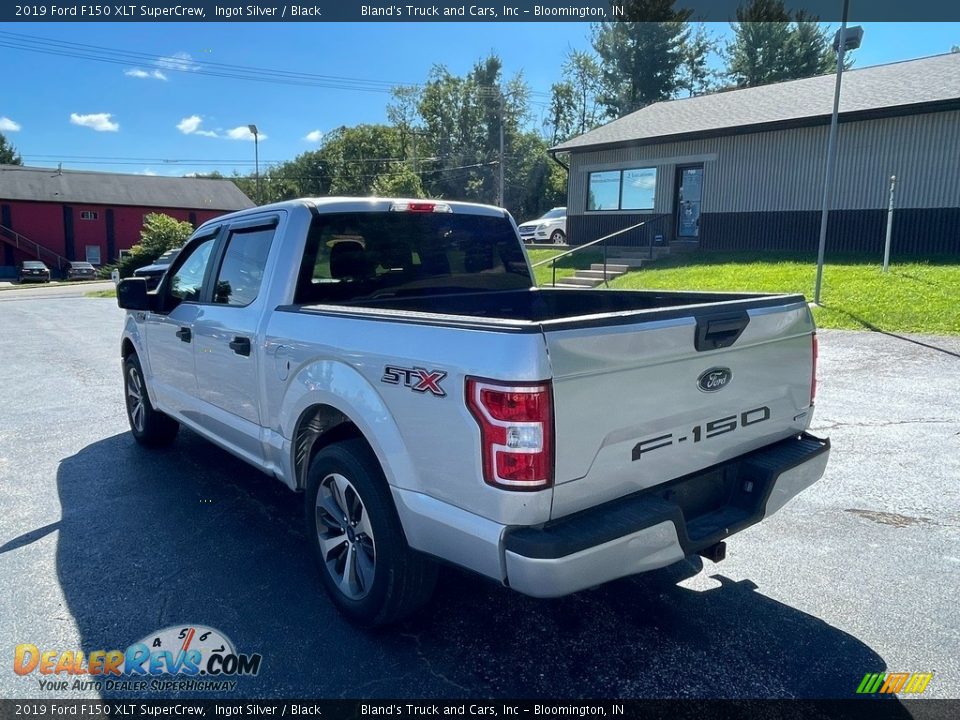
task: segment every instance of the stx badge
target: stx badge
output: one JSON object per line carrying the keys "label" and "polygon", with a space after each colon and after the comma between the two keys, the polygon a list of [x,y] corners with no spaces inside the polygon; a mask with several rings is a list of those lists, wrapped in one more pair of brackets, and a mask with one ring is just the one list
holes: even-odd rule
{"label": "stx badge", "polygon": [[380,381],[389,384],[399,385],[401,384],[417,393],[424,393],[428,392],[439,397],[445,397],[446,393],[441,386],[441,382],[447,375],[445,371],[429,370],[419,367],[407,368],[392,366],[385,366],[384,374]]}

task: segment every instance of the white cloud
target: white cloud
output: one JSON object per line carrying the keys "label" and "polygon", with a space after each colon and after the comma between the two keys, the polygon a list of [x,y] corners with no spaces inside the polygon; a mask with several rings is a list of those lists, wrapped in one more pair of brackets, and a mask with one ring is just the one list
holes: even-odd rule
{"label": "white cloud", "polygon": [[196,115],[192,115],[182,119],[176,126],[181,133],[188,135],[192,134],[207,137],[219,137],[215,131],[201,129],[202,120],[202,116]]}
{"label": "white cloud", "polygon": [[157,176],[156,172],[149,168],[145,168],[140,174],[142,175],[151,176]]}
{"label": "white cloud", "polygon": [[308,142],[313,143],[319,143],[323,136],[323,132],[319,129],[315,129],[306,134],[303,139]]}
{"label": "white cloud", "polygon": [[156,62],[157,66],[165,69],[185,72],[197,70],[200,66],[193,61],[192,57],[189,53],[180,51],[169,56],[159,58]]}
{"label": "white cloud", "polygon": [[176,126],[183,134],[191,134],[196,132],[199,128],[202,122],[202,117],[198,115],[194,115],[183,118]]}
{"label": "white cloud", "polygon": [[158,70],[147,71],[139,68],[134,68],[123,71],[125,76],[143,79],[155,79],[165,81],[168,79],[165,74]]}
{"label": "white cloud", "polygon": [[120,125],[112,120],[112,113],[97,113],[81,115],[76,113],[71,113],[70,118],[71,123],[77,125],[90,128],[96,131],[103,132],[115,132],[119,130]]}
{"label": "white cloud", "polygon": [[[231,139],[238,140],[254,140],[254,134],[249,130],[248,126],[244,125],[233,128],[227,131],[226,136]],[[261,132],[257,134],[260,141],[265,140],[268,136]]]}
{"label": "white cloud", "polygon": [[9,118],[4,116],[0,116],[0,131],[9,132],[16,132],[21,130],[21,125]]}

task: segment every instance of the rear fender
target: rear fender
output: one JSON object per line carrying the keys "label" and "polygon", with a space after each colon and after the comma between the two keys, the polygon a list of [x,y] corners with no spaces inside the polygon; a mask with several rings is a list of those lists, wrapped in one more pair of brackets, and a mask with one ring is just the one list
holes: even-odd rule
{"label": "rear fender", "polygon": [[283,443],[282,455],[283,473],[288,484],[293,486],[296,482],[294,441],[298,424],[308,410],[319,405],[327,405],[337,410],[355,424],[375,453],[389,484],[394,487],[418,491],[419,483],[407,448],[389,410],[376,390],[358,371],[343,362],[325,360],[309,364],[301,368],[289,383],[279,413]]}

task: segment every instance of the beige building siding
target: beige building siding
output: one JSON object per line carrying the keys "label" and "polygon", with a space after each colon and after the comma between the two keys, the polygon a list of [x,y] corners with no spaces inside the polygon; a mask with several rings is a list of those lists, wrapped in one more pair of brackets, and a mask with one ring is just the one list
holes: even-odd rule
{"label": "beige building siding", "polygon": [[[568,192],[568,215],[584,214],[589,171],[638,167],[658,167],[658,175],[654,214],[672,214],[676,165],[702,163],[704,167],[703,213],[723,213],[813,211],[820,208],[828,127],[819,126],[615,149],[571,153]],[[839,128],[838,171],[833,208],[839,210],[879,210],[887,206],[890,175],[897,175],[897,207],[902,208],[960,208],[960,110],[842,123]]]}

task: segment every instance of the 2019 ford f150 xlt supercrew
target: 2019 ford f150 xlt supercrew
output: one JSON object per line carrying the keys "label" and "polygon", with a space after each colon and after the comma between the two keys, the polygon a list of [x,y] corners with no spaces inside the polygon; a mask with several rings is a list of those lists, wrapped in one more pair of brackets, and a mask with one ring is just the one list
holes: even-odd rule
{"label": "2019 ford f150 xlt supercrew", "polygon": [[415,200],[327,198],[284,202],[225,215],[200,226],[152,293],[141,278],[123,280],[117,302],[128,311],[122,342],[126,403],[132,434],[145,446],[167,445],[182,424],[304,494],[307,531],[327,591],[342,612],[365,627],[386,624],[415,610],[432,592],[437,559],[460,565],[531,596],[556,597],[700,554],[718,559],[725,538],[769,516],[823,475],[830,444],[806,433],[813,411],[817,343],[810,311],[801,295],[536,288],[515,223],[503,209],[462,203]]}

